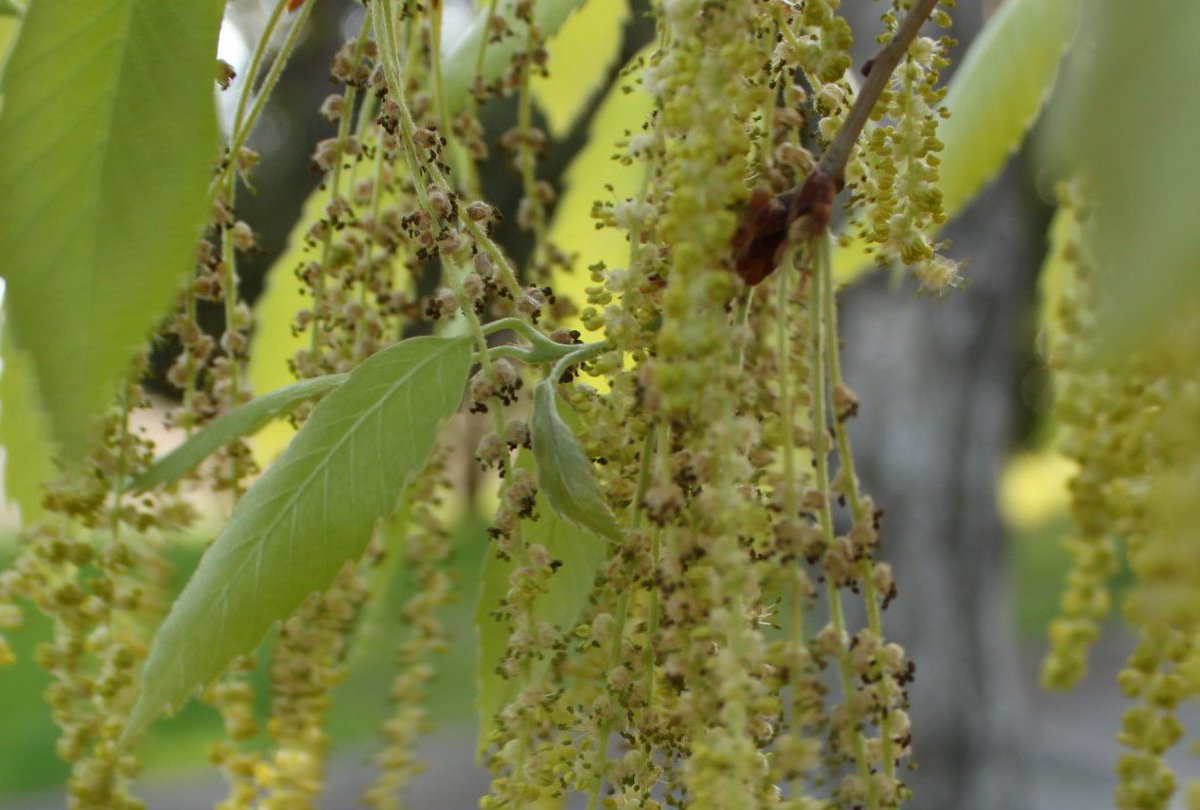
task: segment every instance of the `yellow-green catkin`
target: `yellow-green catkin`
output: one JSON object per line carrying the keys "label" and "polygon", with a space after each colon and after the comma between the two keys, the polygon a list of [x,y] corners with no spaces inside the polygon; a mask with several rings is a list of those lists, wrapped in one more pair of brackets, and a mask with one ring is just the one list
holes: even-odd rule
{"label": "yellow-green catkin", "polygon": [[[1120,508],[1144,514],[1145,531],[1128,535],[1128,560],[1135,579],[1123,603],[1123,617],[1140,633],[1138,646],[1117,678],[1125,694],[1138,702],[1124,712],[1118,739],[1127,750],[1118,759],[1117,805],[1123,809],[1167,807],[1180,784],[1162,756],[1188,733],[1178,714],[1179,706],[1200,697],[1200,515],[1195,494],[1200,491],[1200,385],[1195,373],[1200,357],[1200,302],[1192,301],[1178,309],[1174,320],[1160,327],[1146,350],[1143,407],[1158,413],[1155,426],[1145,440],[1149,445],[1143,477],[1132,482]],[[1189,801],[1195,801],[1196,784],[1190,785]],[[1132,429],[1143,428],[1136,420]]]}
{"label": "yellow-green catkin", "polygon": [[5,624],[16,622],[15,598],[22,598],[53,619],[52,638],[37,647],[37,661],[53,678],[45,696],[61,732],[56,747],[58,755],[70,764],[67,803],[72,810],[130,810],[144,806],[130,792],[131,780],[141,768],[137,753],[119,750],[116,743],[136,696],[137,672],[147,650],[149,630],[164,614],[167,570],[160,553],[162,536],[187,526],[194,516],[192,510],[174,495],[131,497],[126,488],[128,480],[149,465],[154,444],[143,434],[136,415],[149,405],[137,383],[146,363],[144,355],[138,359],[96,443],[82,463],[82,469],[48,485],[44,501],[49,517],[23,534],[20,555],[0,577],[0,605],[5,605]]}
{"label": "yellow-green catkin", "polygon": [[[514,806],[573,788],[589,794],[589,807],[737,806],[825,807],[830,782],[838,785],[839,801],[894,807],[908,794],[894,767],[909,754],[904,687],[912,671],[901,650],[881,637],[878,608],[894,594],[888,570],[873,561],[877,532],[875,509],[846,471],[818,486],[810,468],[816,446],[808,415],[818,397],[831,426],[853,417],[854,397],[829,364],[837,341],[813,342],[813,331],[825,317],[823,298],[812,299],[813,256],[780,269],[791,285],[780,304],[768,284],[749,297],[732,272],[729,242],[739,209],[757,177],[776,188],[801,179],[813,161],[801,143],[805,93],[787,79],[800,37],[821,36],[848,46],[844,23],[830,6],[804,23],[764,5],[739,8],[682,2],[661,5],[660,46],[648,59],[642,84],[659,102],[642,131],[619,142],[615,160],[646,163],[646,179],[635,197],[594,206],[596,220],[629,234],[628,265],[591,267],[584,326],[602,332],[612,348],[562,391],[580,418],[579,436],[612,507],[626,516],[624,536],[596,581],[591,611],[539,689],[525,691],[504,713],[500,724],[515,723],[545,741],[523,747],[515,725],[491,762],[504,770],[486,806]],[[872,623],[858,632],[842,623],[843,640],[805,628],[819,578],[870,594]],[[841,498],[855,502],[853,526],[846,536],[825,538],[814,511]],[[845,674],[843,698],[829,697],[823,672],[836,661]],[[733,97],[710,92],[733,69],[748,77]],[[503,532],[510,530],[512,507],[501,504]],[[514,632],[517,651],[532,635]],[[827,369],[816,386],[813,364]],[[786,642],[773,632],[787,626]]]}
{"label": "yellow-green catkin", "polygon": [[546,548],[527,540],[528,522],[535,517],[536,482],[530,470],[512,463],[508,454],[522,445],[517,440],[507,447],[500,462],[504,475],[499,502],[489,533],[492,553],[513,563],[506,592],[491,612],[509,628],[505,654],[497,666],[504,678],[518,687],[514,699],[499,713],[487,761],[493,777],[489,794],[481,800],[481,808],[536,807],[539,802],[552,800],[564,794],[563,783],[575,781],[569,771],[578,752],[571,746],[564,725],[563,692],[555,671],[538,678],[535,674],[544,670],[543,662],[561,648],[559,638],[563,630],[540,618],[534,607],[559,567]]}
{"label": "yellow-green catkin", "polygon": [[817,126],[822,145],[829,145],[853,103],[854,90],[846,74],[854,68],[849,50],[853,41],[853,35],[848,21],[838,13],[842,0],[811,0],[795,7],[780,4],[789,13],[780,20],[784,33],[776,47],[776,56],[788,65],[801,68],[812,87],[812,97],[803,101],[810,102],[819,119]]}
{"label": "yellow-green catkin", "polygon": [[1145,446],[1141,439],[1148,425],[1134,426],[1122,423],[1130,419],[1152,418],[1155,411],[1142,408],[1140,381],[1124,386],[1125,372],[1107,368],[1096,358],[1093,346],[1098,339],[1095,310],[1094,267],[1082,237],[1085,213],[1077,188],[1062,186],[1060,202],[1071,213],[1070,236],[1062,247],[1071,275],[1055,315],[1060,325],[1060,335],[1048,351],[1056,390],[1056,416],[1061,431],[1059,443],[1062,452],[1080,465],[1080,472],[1070,481],[1070,510],[1076,533],[1067,543],[1073,559],[1062,598],[1062,614],[1049,625],[1051,648],[1042,666],[1042,684],[1052,688],[1069,688],[1086,674],[1087,651],[1099,635],[1100,623],[1112,610],[1108,581],[1118,568],[1117,538],[1131,531],[1141,532],[1144,527],[1128,525],[1128,511],[1121,506],[1121,492],[1130,490],[1126,482],[1145,468]]}
{"label": "yellow-green catkin", "polygon": [[[949,64],[947,52],[953,41],[948,37],[917,36],[874,109],[873,118],[847,168],[846,179],[856,209],[856,225],[867,241],[876,245],[882,259],[911,266],[923,290],[940,295],[962,284],[959,265],[939,253],[941,246],[934,235],[947,218],[942,208],[942,194],[938,184],[941,143],[937,134],[938,122],[949,113],[941,104],[946,90],[938,84],[940,71]],[[886,41],[898,26],[908,5],[899,1],[883,15],[885,29],[880,41]],[[943,8],[934,12],[934,22],[948,28],[951,18]]]}
{"label": "yellow-green catkin", "polygon": [[1050,358],[1057,387],[1057,411],[1064,430],[1059,446],[1081,466],[1071,483],[1071,512],[1078,534],[1068,543],[1074,558],[1063,599],[1063,616],[1051,623],[1051,650],[1043,667],[1043,679],[1049,686],[1070,686],[1085,673],[1087,645],[1095,639],[1110,602],[1107,580],[1116,569],[1117,545],[1123,544],[1134,579],[1121,607],[1125,619],[1138,634],[1137,646],[1117,678],[1123,692],[1134,702],[1123,714],[1117,737],[1124,749],[1117,762],[1116,805],[1124,810],[1166,808],[1180,785],[1163,756],[1187,733],[1178,715],[1178,705],[1200,694],[1200,547],[1195,530],[1198,520],[1195,493],[1200,485],[1200,386],[1194,373],[1200,353],[1195,301],[1182,304],[1175,319],[1156,325],[1133,351],[1116,351],[1107,346],[1103,320],[1103,282],[1087,249],[1087,218],[1078,187],[1064,187],[1062,204],[1073,206],[1079,219],[1076,236],[1066,247],[1074,271],[1059,311],[1063,337]]}
{"label": "yellow-green catkin", "polygon": [[1057,417],[1063,431],[1059,443],[1063,453],[1077,462],[1081,471],[1070,481],[1071,513],[1078,535],[1068,544],[1074,560],[1063,599],[1063,616],[1050,625],[1052,648],[1043,671],[1043,680],[1049,685],[1063,687],[1074,684],[1085,672],[1087,647],[1099,633],[1098,623],[1111,609],[1106,580],[1116,571],[1118,539],[1132,549],[1143,544],[1151,529],[1146,510],[1146,489],[1164,402],[1153,361],[1147,353],[1108,358],[1099,350],[1103,335],[1098,319],[1096,270],[1085,241],[1086,213],[1076,189],[1064,188],[1064,204],[1072,207],[1078,220],[1074,236],[1065,247],[1073,273],[1058,309],[1062,338],[1051,350],[1050,364],[1055,373]]}
{"label": "yellow-green catkin", "polygon": [[514,10],[523,46],[513,63],[505,82],[518,87],[518,113],[516,125],[501,137],[501,145],[513,155],[513,167],[520,177],[522,196],[517,209],[517,223],[521,229],[531,232],[535,240],[527,277],[532,280],[545,280],[549,275],[546,228],[547,213],[554,203],[556,195],[550,182],[537,179],[537,161],[548,144],[548,135],[532,122],[533,101],[532,82],[536,76],[545,75],[547,56],[543,34],[535,19],[533,3],[517,3]]}
{"label": "yellow-green catkin", "polygon": [[380,730],[383,744],[375,758],[381,773],[364,794],[365,804],[379,810],[402,807],[400,795],[422,768],[415,752],[416,740],[430,727],[424,704],[429,684],[435,673],[433,655],[444,652],[449,640],[448,632],[439,615],[455,597],[454,576],[447,566],[453,551],[450,538],[438,515],[447,483],[445,479],[445,454],[441,453],[413,483],[405,495],[406,506],[400,511],[404,521],[396,533],[386,532],[388,536],[401,535],[401,547],[388,552],[402,555],[401,564],[409,573],[416,590],[403,606],[401,617],[404,635],[397,647],[397,672],[392,683],[391,696],[393,711]]}
{"label": "yellow-green catkin", "polygon": [[255,777],[266,794],[259,806],[279,809],[312,807],[323,782],[324,758],[328,744],[326,725],[331,689],[345,677],[345,655],[349,637],[357,618],[358,608],[366,596],[364,580],[354,564],[348,563],[325,593],[310,597],[284,622],[274,645],[270,668],[272,699],[267,729],[276,746],[270,757],[259,764]]}
{"label": "yellow-green catkin", "polygon": [[[676,789],[686,792],[689,807],[769,806],[779,799],[761,745],[772,737],[780,705],[763,680],[767,644],[753,621],[753,609],[761,597],[761,582],[738,536],[753,530],[753,507],[742,484],[752,473],[745,453],[759,428],[753,419],[737,419],[737,348],[747,336],[731,332],[726,312],[737,286],[728,266],[729,242],[736,222],[731,210],[745,198],[752,115],[762,107],[769,89],[756,76],[769,55],[773,32],[758,31],[766,22],[751,4],[714,4],[681,1],[662,4],[660,23],[667,43],[645,80],[657,98],[663,144],[661,183],[674,191],[665,203],[657,236],[671,247],[654,379],[674,450],[670,467],[685,493],[682,519],[665,526],[659,574],[668,593],[662,598],[660,649],[666,681],[676,694],[670,711],[684,755]],[[727,80],[731,74],[747,78],[733,86]]]}

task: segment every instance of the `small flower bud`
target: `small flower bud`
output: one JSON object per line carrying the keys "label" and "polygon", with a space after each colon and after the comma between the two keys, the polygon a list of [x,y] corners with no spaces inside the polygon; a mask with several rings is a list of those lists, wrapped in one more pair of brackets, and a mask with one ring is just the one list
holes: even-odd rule
{"label": "small flower bud", "polygon": [[221,59],[217,59],[216,64],[216,80],[218,85],[222,91],[228,90],[233,80],[236,78],[237,74],[232,65],[226,61]]}
{"label": "small flower bud", "polygon": [[335,122],[341,119],[345,111],[345,97],[340,94],[331,94],[324,100],[319,109],[320,114],[329,121]]}

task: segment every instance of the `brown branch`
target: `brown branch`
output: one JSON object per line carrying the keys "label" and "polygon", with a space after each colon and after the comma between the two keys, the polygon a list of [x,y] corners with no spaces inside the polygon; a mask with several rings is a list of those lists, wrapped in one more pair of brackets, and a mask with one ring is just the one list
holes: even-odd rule
{"label": "brown branch", "polygon": [[833,179],[839,191],[844,184],[844,172],[851,153],[879,98],[899,63],[940,0],[917,0],[891,40],[871,59],[865,63],[863,69],[866,79],[847,118],[822,156],[814,172],[824,174]]}
{"label": "brown branch", "polygon": [[815,236],[827,231],[832,217],[834,200],[845,184],[845,170],[854,146],[897,66],[940,0],[917,0],[892,38],[863,68],[866,79],[846,119],[814,169],[800,185],[774,197],[759,188],[752,193],[747,213],[734,235],[735,269],[748,285],[756,285],[771,274],[781,259],[794,223],[803,218],[804,235]]}

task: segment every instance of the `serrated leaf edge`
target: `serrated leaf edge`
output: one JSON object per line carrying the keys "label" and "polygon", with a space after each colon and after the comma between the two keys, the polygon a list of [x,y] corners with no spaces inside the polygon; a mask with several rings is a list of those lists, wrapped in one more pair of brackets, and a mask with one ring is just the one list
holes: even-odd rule
{"label": "serrated leaf edge", "polygon": [[[184,695],[177,703],[169,700],[162,701],[160,705],[151,709],[143,709],[145,691],[139,691],[139,696],[130,714],[129,719],[118,741],[118,747],[124,749],[152,723],[165,712],[169,715],[176,713],[195,695],[197,691],[204,688],[208,684],[201,680],[196,680],[189,685],[183,684],[177,691]],[[441,355],[428,357],[389,387],[386,394],[381,395],[371,407],[356,419],[354,424],[358,425],[367,414],[375,411],[383,401],[387,399],[403,381],[409,377],[419,369]],[[273,620],[264,632],[264,636],[294,612],[297,607],[314,594],[324,591],[328,586],[312,589],[306,594],[288,611],[287,615]],[[142,666],[139,678],[139,684],[143,687],[152,662],[157,660],[158,645],[152,642],[150,653]],[[186,585],[183,591],[174,601],[165,619],[159,627],[155,637],[155,643],[160,636],[163,628],[167,626],[182,600],[187,589]],[[459,339],[446,341],[445,351],[449,351],[457,345],[470,340],[464,337]],[[343,436],[326,456],[332,455],[333,451],[345,441],[345,437],[353,433],[353,428],[345,431]],[[256,486],[266,479],[271,471],[278,468],[278,462],[285,460],[282,455],[273,466],[255,484]],[[314,471],[303,482],[295,487],[296,491],[304,488],[312,478]],[[229,659],[231,661],[238,656],[246,653],[249,649],[243,649],[234,652]],[[227,581],[221,588],[219,593],[227,594],[230,586]],[[449,417],[438,419],[436,425],[439,430]],[[239,562],[237,571],[243,570],[249,555],[244,560]],[[404,480],[400,489],[406,486],[414,473],[410,473]],[[288,499],[289,504],[294,503],[297,497],[294,491]],[[225,532],[213,543],[219,542]],[[347,559],[342,566],[353,561]],[[227,604],[228,599],[221,599],[223,603]],[[282,513],[286,509],[282,508],[278,511]],[[213,549],[211,545],[206,554]],[[258,558],[261,563],[261,552]],[[377,520],[387,515],[381,515]],[[261,643],[261,638],[255,643]],[[297,438],[302,434],[297,433]],[[427,464],[428,457],[424,460]],[[214,599],[210,603],[218,601]],[[217,672],[223,671],[224,667]]]}

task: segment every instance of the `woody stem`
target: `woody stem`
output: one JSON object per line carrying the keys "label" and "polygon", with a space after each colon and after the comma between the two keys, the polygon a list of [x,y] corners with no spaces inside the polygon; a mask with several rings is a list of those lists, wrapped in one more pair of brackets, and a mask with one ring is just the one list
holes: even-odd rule
{"label": "woody stem", "polygon": [[866,78],[850,112],[829,146],[825,151],[812,175],[822,174],[833,179],[838,189],[843,185],[845,169],[854,145],[870,117],[877,102],[897,66],[921,28],[932,13],[939,0],[917,0],[891,39],[865,67]]}

